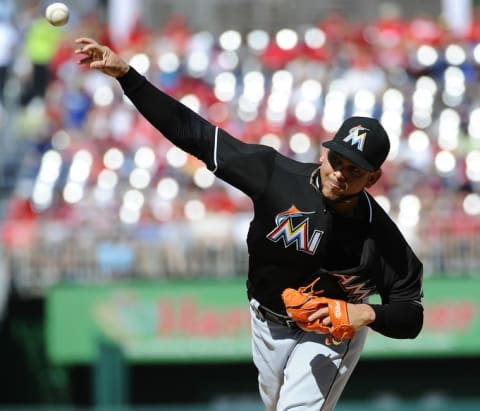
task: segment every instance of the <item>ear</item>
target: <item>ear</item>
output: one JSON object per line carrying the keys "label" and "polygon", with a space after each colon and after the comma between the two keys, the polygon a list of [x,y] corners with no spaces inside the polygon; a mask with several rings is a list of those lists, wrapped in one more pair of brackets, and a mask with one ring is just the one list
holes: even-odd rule
{"label": "ear", "polygon": [[374,184],[378,181],[382,174],[382,170],[380,168],[379,170],[373,171],[368,178],[366,185],[367,188],[371,187]]}
{"label": "ear", "polygon": [[323,149],[320,156],[319,161],[319,163],[324,163],[327,157],[328,150],[327,148],[323,148]]}

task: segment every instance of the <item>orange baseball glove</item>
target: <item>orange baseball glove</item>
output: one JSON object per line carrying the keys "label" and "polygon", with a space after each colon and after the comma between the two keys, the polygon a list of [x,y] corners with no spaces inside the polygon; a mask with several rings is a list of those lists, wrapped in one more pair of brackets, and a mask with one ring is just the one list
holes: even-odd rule
{"label": "orange baseball glove", "polygon": [[[350,324],[346,301],[319,296],[323,291],[314,291],[313,286],[318,279],[308,286],[297,289],[289,288],[285,289],[282,293],[282,298],[288,314],[297,324],[302,329],[306,331],[311,331],[319,333],[328,334],[326,341],[327,345],[333,344],[338,345],[342,343],[344,339],[352,339],[355,334],[355,328]],[[308,320],[311,314],[324,307],[328,307],[328,311],[332,326],[328,326],[322,323],[322,319],[318,319],[313,321]]]}

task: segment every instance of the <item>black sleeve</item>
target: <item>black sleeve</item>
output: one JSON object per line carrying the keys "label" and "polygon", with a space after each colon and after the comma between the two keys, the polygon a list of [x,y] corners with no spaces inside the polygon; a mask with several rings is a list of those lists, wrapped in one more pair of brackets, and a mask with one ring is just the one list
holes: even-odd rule
{"label": "black sleeve", "polygon": [[376,305],[371,305],[377,315],[374,322],[370,324],[370,328],[386,336],[393,338],[415,338],[420,332],[423,326],[423,308],[422,304],[423,292],[423,265],[411,248],[397,227],[387,215],[382,212],[376,215],[377,221],[375,228],[377,239],[377,251],[382,262],[376,281],[382,304]]}
{"label": "black sleeve", "polygon": [[218,177],[241,190],[253,199],[259,197],[264,191],[270,180],[275,164],[282,156],[270,147],[258,144],[247,144],[239,140],[232,137],[223,130],[220,130],[216,152],[217,169],[215,173]]}
{"label": "black sleeve", "polygon": [[160,90],[135,70],[131,67],[125,76],[121,76],[118,80],[124,92],[141,114],[158,130],[175,145],[203,161],[210,170],[214,169],[214,151],[216,127],[184,105]]}
{"label": "black sleeve", "polygon": [[402,302],[382,305],[370,304],[376,313],[376,318],[374,322],[370,324],[370,328],[388,337],[401,339],[414,338],[419,334],[423,326],[423,309],[422,305],[416,302]]}
{"label": "black sleeve", "polygon": [[278,153],[269,147],[256,144],[248,144],[235,138],[225,131],[215,126],[178,101],[163,92],[132,68],[126,74],[118,79],[123,90],[141,114],[158,130],[175,145],[202,160],[211,171],[228,183],[254,198],[262,193],[269,181],[272,168]]}

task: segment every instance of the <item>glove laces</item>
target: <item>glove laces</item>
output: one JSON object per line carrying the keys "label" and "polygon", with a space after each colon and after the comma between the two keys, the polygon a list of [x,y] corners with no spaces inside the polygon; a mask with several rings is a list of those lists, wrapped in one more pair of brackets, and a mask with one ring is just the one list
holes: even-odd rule
{"label": "glove laces", "polygon": [[325,290],[314,290],[314,287],[316,283],[320,280],[320,276],[308,285],[307,286],[299,287],[298,291],[301,293],[305,293],[311,295],[319,295],[325,292],[323,291]]}

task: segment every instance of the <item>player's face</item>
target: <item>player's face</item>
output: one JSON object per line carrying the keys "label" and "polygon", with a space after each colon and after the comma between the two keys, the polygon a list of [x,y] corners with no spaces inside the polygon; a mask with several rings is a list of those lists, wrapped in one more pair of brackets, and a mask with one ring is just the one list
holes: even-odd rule
{"label": "player's face", "polygon": [[381,173],[380,171],[370,171],[361,167],[333,151],[325,149],[320,159],[322,165],[320,169],[320,173],[322,182],[322,192],[325,197],[331,200],[335,200],[344,196],[348,196],[362,191],[365,187],[369,187],[377,181]]}

